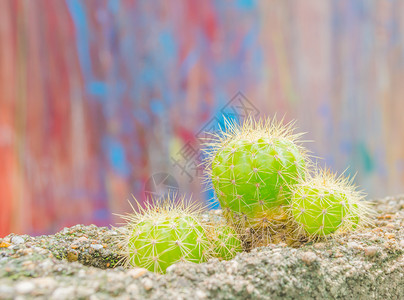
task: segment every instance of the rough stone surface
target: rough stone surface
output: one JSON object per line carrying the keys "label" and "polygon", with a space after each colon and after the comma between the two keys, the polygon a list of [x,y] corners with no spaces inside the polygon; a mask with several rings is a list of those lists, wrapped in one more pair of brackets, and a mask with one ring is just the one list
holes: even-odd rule
{"label": "rough stone surface", "polygon": [[[219,261],[215,259],[199,265],[187,263],[180,263],[171,267],[166,275],[158,275],[143,269],[125,269],[119,265],[120,256],[114,254],[117,249],[113,238],[117,233],[107,228],[79,225],[64,229],[54,235],[33,237],[27,235],[19,236],[12,234],[0,240],[0,299],[119,299],[302,299],[399,299],[404,293],[404,196],[387,198],[376,201],[376,208],[379,212],[375,222],[375,227],[353,233],[340,235],[298,248],[287,247],[284,243],[255,249],[249,253],[241,253],[230,261]],[[220,217],[220,212],[210,212],[210,216]]]}

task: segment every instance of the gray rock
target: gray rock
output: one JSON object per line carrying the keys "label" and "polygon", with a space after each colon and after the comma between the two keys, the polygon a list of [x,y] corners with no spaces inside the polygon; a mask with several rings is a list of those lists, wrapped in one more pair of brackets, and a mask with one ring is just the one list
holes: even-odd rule
{"label": "gray rock", "polygon": [[11,243],[15,245],[23,244],[26,241],[23,238],[17,235],[15,237],[14,235],[11,239]]}
{"label": "gray rock", "polygon": [[145,290],[148,291],[152,289],[153,287],[153,282],[152,280],[148,278],[144,278],[143,280],[142,278],[142,283]]}
{"label": "gray rock", "polygon": [[33,279],[33,281],[37,287],[48,290],[53,290],[58,284],[58,283],[54,278],[48,277],[39,277],[41,278],[37,278]]}
{"label": "gray rock", "polygon": [[0,287],[0,298],[3,297],[5,298],[3,299],[11,298],[13,297],[15,289],[11,286],[3,284],[1,284]]}
{"label": "gray rock", "polygon": [[304,263],[309,266],[311,265],[318,260],[318,259],[317,255],[313,252],[312,251],[308,251],[308,252],[303,253],[301,258]]}
{"label": "gray rock", "polygon": [[76,290],[76,294],[77,298],[88,298],[96,292],[95,289],[94,289],[90,287],[79,286]]}
{"label": "gray rock", "polygon": [[349,249],[362,250],[363,248],[359,243],[355,242],[348,242],[347,246]]}
{"label": "gray rock", "polygon": [[70,286],[66,287],[60,287],[55,290],[54,291],[51,296],[51,299],[60,300],[69,299],[73,299],[75,296],[75,289],[73,286]]}
{"label": "gray rock", "polygon": [[126,291],[130,296],[134,296],[138,295],[139,291],[139,287],[137,286],[138,285],[133,283],[131,284],[126,287]]}
{"label": "gray rock", "polygon": [[90,247],[96,250],[104,249],[103,248],[103,246],[99,244],[94,244],[90,245]]}
{"label": "gray rock", "polygon": [[197,290],[195,293],[196,298],[201,300],[206,299],[207,299],[207,294],[201,290]]}
{"label": "gray rock", "polygon": [[376,255],[378,251],[378,248],[374,246],[369,246],[364,249],[365,256],[372,257]]}
{"label": "gray rock", "polygon": [[35,289],[35,285],[33,282],[29,281],[23,281],[18,283],[17,283],[15,287],[16,292],[20,294],[26,294],[30,293]]}

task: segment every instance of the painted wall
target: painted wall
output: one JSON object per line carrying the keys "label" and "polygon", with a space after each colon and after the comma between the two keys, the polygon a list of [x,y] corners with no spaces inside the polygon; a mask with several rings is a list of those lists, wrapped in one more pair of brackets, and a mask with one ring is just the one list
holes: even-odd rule
{"label": "painted wall", "polygon": [[[260,116],[286,115],[286,120],[297,119],[300,130],[309,132],[306,139],[317,141],[307,145],[315,154],[324,158],[323,162],[341,172],[349,166],[348,174],[357,173],[356,181],[373,197],[404,192],[404,39],[404,1],[340,0],[185,1],[79,0],[1,0],[0,9],[0,237],[10,232],[38,234],[52,232],[77,223],[104,225],[114,224],[117,220],[111,213],[129,211],[127,201],[132,193],[139,199],[145,199],[145,191],[157,192],[164,185],[178,185],[180,192],[191,193],[204,201],[213,194],[200,194],[197,139],[201,130],[214,128],[222,115],[236,112],[241,117],[246,109]],[[148,180],[153,175],[159,186]]]}

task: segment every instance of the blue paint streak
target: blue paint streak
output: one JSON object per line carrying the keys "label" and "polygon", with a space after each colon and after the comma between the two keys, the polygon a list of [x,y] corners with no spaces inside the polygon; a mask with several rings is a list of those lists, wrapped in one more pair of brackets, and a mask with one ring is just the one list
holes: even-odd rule
{"label": "blue paint streak", "polygon": [[165,109],[161,100],[159,99],[152,99],[150,102],[150,107],[152,111],[155,115],[160,115],[164,113]]}
{"label": "blue paint streak", "polygon": [[207,201],[207,205],[209,209],[218,209],[220,208],[220,204],[214,193],[213,189],[211,189],[202,193],[205,199],[209,199]]}
{"label": "blue paint streak", "polygon": [[68,0],[66,2],[76,28],[77,44],[76,46],[77,48],[80,64],[85,78],[91,78],[91,60],[89,43],[89,39],[88,24],[85,9],[83,3],[77,0]]}
{"label": "blue paint streak", "polygon": [[249,10],[253,9],[256,5],[256,1],[250,0],[237,0],[236,3],[237,7],[242,10]]}
{"label": "blue paint streak", "polygon": [[93,82],[89,82],[87,86],[87,91],[90,95],[99,96],[103,96],[106,94],[107,88],[107,87],[104,82],[100,82],[94,81]]}
{"label": "blue paint streak", "polygon": [[178,49],[172,34],[168,31],[165,31],[159,34],[159,41],[160,45],[164,51],[163,53],[165,57],[166,58],[173,59],[177,57]]}
{"label": "blue paint streak", "polygon": [[128,163],[126,159],[126,154],[125,149],[121,143],[117,139],[110,137],[105,137],[103,140],[103,146],[107,156],[110,164],[115,172],[122,176],[127,176],[130,174],[131,170]]}
{"label": "blue paint streak", "polygon": [[[90,47],[90,41],[89,26],[86,13],[85,6],[81,1],[75,0],[66,1],[76,28],[77,43],[76,45],[79,59],[84,78],[85,87],[88,94],[94,96],[99,97],[98,100],[104,100],[107,92],[107,87],[104,82],[100,81],[94,80],[94,76],[92,70]],[[115,2],[120,3],[117,1],[112,1]]]}
{"label": "blue paint streak", "polygon": [[109,0],[108,3],[108,10],[114,13],[115,14],[117,14],[119,12],[120,2],[122,1],[118,0]]}

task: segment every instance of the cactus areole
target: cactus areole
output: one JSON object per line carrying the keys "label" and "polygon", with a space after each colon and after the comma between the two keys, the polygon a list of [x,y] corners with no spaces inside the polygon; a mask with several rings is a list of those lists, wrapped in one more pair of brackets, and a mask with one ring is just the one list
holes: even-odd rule
{"label": "cactus areole", "polygon": [[234,213],[240,217],[243,217],[251,223],[271,221],[282,216],[282,206],[287,204],[291,196],[291,187],[304,176],[305,164],[304,150],[295,143],[296,135],[291,135],[291,126],[282,126],[268,120],[257,122],[249,120],[241,126],[232,125],[229,132],[215,145],[216,151],[212,157],[211,166],[211,180],[218,199],[225,213],[234,219]]}

